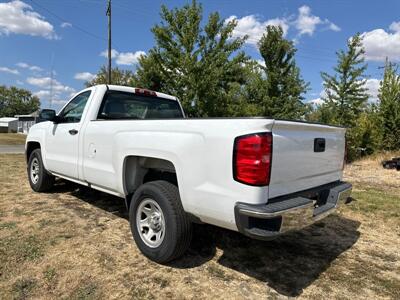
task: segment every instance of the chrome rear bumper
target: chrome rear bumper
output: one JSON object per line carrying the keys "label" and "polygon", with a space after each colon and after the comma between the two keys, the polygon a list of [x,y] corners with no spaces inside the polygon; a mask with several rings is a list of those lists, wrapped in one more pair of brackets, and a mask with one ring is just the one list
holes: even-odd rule
{"label": "chrome rear bumper", "polygon": [[303,228],[325,217],[334,211],[341,204],[350,202],[350,196],[352,188],[351,184],[339,181],[304,191],[269,200],[267,204],[259,205],[254,205],[238,202],[235,207],[235,214],[236,224],[240,232],[250,237],[265,240],[272,239],[286,232]]}

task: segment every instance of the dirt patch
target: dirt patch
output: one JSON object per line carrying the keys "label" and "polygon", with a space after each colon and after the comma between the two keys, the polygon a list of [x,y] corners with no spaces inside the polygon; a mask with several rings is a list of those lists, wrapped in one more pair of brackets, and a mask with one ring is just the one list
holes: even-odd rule
{"label": "dirt patch", "polygon": [[24,155],[0,155],[1,172],[0,181],[0,298],[40,299],[68,298],[75,299],[163,299],[167,298],[190,299],[197,298],[230,299],[283,298],[291,297],[308,298],[389,298],[396,299],[400,298],[399,210],[400,197],[386,181],[365,184],[359,177],[355,182],[354,204],[301,231],[289,234],[270,242],[262,242],[249,239],[237,233],[206,225],[195,226],[194,238],[189,250],[184,257],[166,266],[161,266],[148,260],[138,251],[132,240],[123,200],[59,180],[51,193],[40,194],[32,192],[27,182]]}

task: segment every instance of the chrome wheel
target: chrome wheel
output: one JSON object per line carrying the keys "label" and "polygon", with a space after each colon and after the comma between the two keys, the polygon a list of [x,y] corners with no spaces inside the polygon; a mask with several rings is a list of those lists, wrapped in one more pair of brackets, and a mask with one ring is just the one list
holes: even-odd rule
{"label": "chrome wheel", "polygon": [[164,239],[165,233],[165,221],[163,213],[160,207],[156,201],[149,198],[145,198],[140,204],[137,210],[136,217],[136,221],[137,229],[142,240],[148,247],[155,248],[161,245]]}
{"label": "chrome wheel", "polygon": [[30,177],[33,184],[37,184],[37,183],[39,180],[39,175],[40,167],[39,160],[35,157],[34,157],[31,162],[30,169]]}

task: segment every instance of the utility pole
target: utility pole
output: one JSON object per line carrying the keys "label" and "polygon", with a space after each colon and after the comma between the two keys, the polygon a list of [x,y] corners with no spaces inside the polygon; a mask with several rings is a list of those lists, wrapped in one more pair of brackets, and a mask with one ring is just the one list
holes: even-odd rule
{"label": "utility pole", "polygon": [[111,78],[111,71],[112,73],[111,66],[111,54],[112,56],[111,47],[111,0],[108,0],[108,5],[107,9],[106,14],[108,17],[108,80],[107,78],[108,84],[110,84],[112,83]]}

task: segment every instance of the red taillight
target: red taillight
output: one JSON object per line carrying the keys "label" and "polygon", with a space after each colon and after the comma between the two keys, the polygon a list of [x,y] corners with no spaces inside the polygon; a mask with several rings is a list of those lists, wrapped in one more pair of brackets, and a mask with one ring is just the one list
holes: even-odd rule
{"label": "red taillight", "polygon": [[152,96],[157,97],[157,96],[156,92],[150,90],[139,88],[135,88],[135,93],[138,94],[146,96]]}
{"label": "red taillight", "polygon": [[237,137],[235,140],[233,158],[233,176],[236,181],[247,184],[261,186],[268,185],[270,181],[270,174],[272,154],[272,137],[271,133],[258,133]]}

